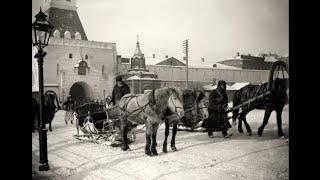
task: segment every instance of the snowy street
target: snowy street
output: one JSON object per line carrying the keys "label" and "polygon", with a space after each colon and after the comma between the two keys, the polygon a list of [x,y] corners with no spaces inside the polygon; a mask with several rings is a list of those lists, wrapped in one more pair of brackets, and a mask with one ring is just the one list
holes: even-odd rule
{"label": "snowy street", "polygon": [[[214,139],[209,139],[207,133],[199,132],[194,132],[178,131],[176,139],[176,146],[179,150],[173,153],[170,148],[170,141],[168,144],[168,153],[162,153],[162,144],[164,137],[164,124],[159,128],[157,139],[158,144],[157,148],[159,155],[155,157],[150,157],[144,154],[145,136],[144,132],[137,134],[137,138],[135,142],[129,144],[131,151],[124,152],[118,147],[105,146],[105,145],[79,141],[72,136],[76,133],[75,123],[66,125],[63,119],[65,111],[61,111],[57,112],[52,125],[53,132],[48,131],[48,157],[50,170],[46,172],[38,172],[39,150],[39,137],[37,132],[32,134],[32,154],[33,178],[36,179],[47,177],[47,179],[69,179],[76,180],[83,179],[87,180],[92,179],[184,179],[218,179],[231,180],[235,179],[258,180],[273,179],[277,180],[288,179],[289,169],[289,144],[284,139],[280,139],[277,134],[276,113],[272,113],[262,137],[257,137],[255,134],[263,119],[264,110],[254,110],[247,116],[247,120],[253,130],[254,136],[248,136],[243,125],[244,134],[238,133],[237,127],[233,127],[228,131],[234,135],[228,139],[223,138],[221,133],[214,133]],[[288,136],[289,131],[288,126],[288,107],[286,106],[282,115],[284,133]],[[171,140],[171,132],[170,130],[169,141]]]}

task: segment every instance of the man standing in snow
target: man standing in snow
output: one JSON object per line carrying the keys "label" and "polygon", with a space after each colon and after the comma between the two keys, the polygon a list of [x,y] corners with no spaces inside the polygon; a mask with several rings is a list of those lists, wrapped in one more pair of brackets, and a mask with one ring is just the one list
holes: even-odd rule
{"label": "man standing in snow", "polygon": [[213,138],[213,131],[222,131],[222,133],[225,138],[230,138],[228,137],[232,136],[227,134],[228,129],[232,127],[228,120],[225,111],[227,107],[228,99],[226,91],[226,82],[221,80],[218,82],[218,86],[216,89],[212,90],[209,96],[209,108],[208,106],[209,113],[209,117],[203,127],[207,129],[208,135],[211,138]]}

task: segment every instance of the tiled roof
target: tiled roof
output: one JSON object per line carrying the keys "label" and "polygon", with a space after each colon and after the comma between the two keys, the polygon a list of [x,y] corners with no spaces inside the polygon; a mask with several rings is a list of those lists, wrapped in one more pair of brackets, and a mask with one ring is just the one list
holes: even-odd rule
{"label": "tiled roof", "polygon": [[88,40],[85,32],[82,25],[79,17],[77,11],[64,9],[60,9],[52,7],[50,7],[46,12],[47,15],[48,13],[48,19],[53,26],[54,26],[54,30],[59,30],[60,32],[61,37],[64,38],[64,33],[68,30],[71,34],[71,38],[75,40],[75,33],[78,32],[82,35],[81,36],[82,40]]}

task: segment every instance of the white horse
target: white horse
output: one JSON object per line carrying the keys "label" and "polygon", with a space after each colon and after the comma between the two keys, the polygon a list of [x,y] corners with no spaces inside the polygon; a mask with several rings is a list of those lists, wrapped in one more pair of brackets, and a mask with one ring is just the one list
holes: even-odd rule
{"label": "white horse", "polygon": [[120,122],[120,128],[122,139],[122,150],[126,150],[129,149],[127,139],[128,127],[128,120],[132,121],[139,124],[146,124],[146,138],[145,153],[150,156],[154,155],[158,155],[156,148],[156,137],[158,128],[160,124],[166,115],[168,110],[176,115],[180,120],[184,115],[183,100],[183,96],[182,91],[174,88],[163,87],[141,95],[135,95],[129,94],[122,97],[118,104],[122,112],[119,118]]}

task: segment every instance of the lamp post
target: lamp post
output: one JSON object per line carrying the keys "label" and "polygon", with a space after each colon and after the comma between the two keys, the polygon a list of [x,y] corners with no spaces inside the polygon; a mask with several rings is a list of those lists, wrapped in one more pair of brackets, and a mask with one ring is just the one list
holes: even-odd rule
{"label": "lamp post", "polygon": [[39,171],[48,171],[49,169],[48,159],[47,144],[47,130],[45,126],[44,117],[44,98],[43,91],[44,93],[43,72],[43,59],[46,54],[47,53],[43,51],[44,47],[48,45],[49,40],[53,27],[47,20],[47,15],[44,14],[40,7],[40,12],[35,16],[36,20],[32,23],[32,44],[37,47],[38,51],[36,55],[34,57],[38,59],[39,79],[39,94],[40,98],[39,102],[40,106],[40,116],[39,121],[40,119],[39,140],[40,161]]}

